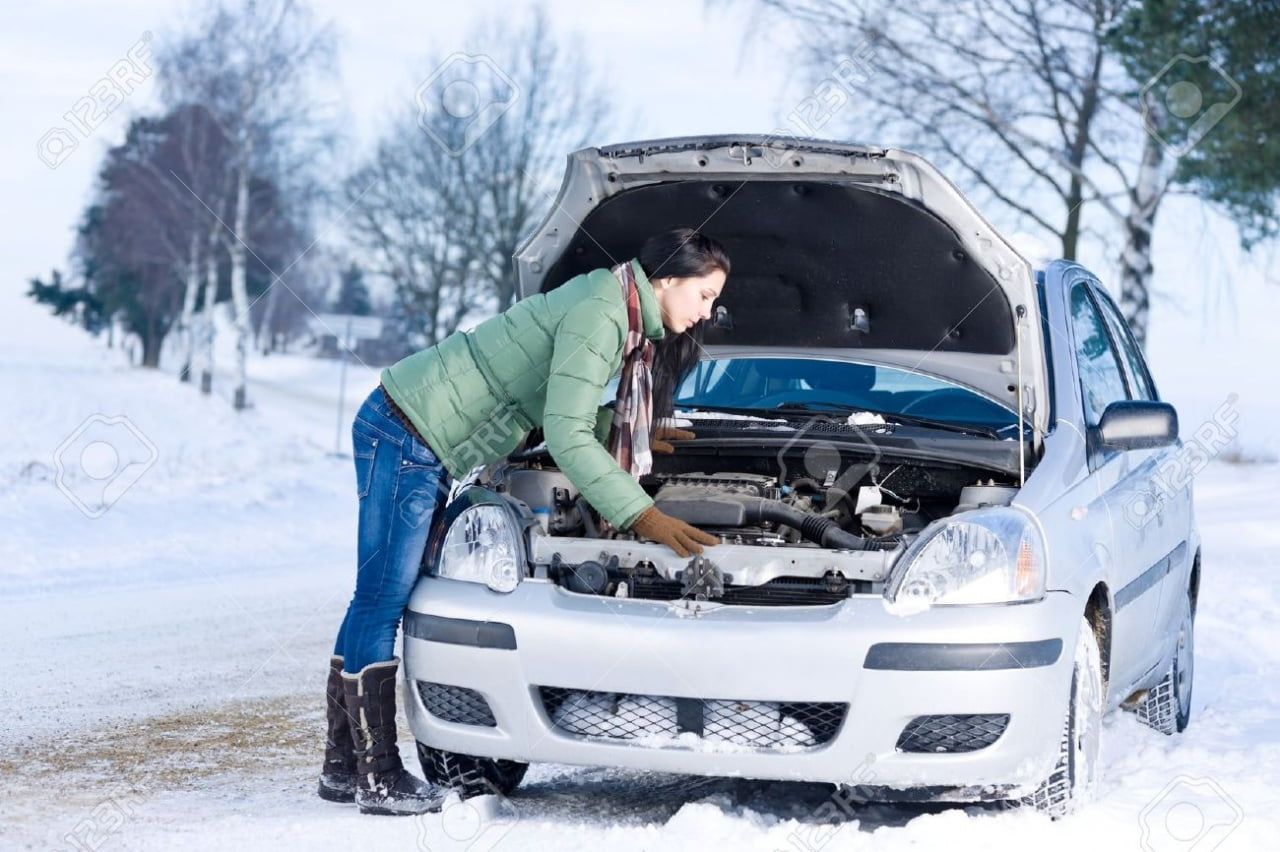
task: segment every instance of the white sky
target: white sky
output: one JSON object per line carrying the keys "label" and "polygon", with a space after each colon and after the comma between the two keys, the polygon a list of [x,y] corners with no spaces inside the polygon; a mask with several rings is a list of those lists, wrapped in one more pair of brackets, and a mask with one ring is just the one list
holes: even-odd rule
{"label": "white sky", "polygon": [[[158,46],[183,26],[188,5],[157,0],[118,0],[110,4],[57,2],[8,6],[0,39],[0,82],[4,131],[0,152],[0,287],[25,289],[28,278],[66,266],[74,225],[89,195],[101,151],[118,142],[130,115],[148,108],[154,97],[153,81],[146,82],[54,170],[37,157],[37,142],[52,126],[68,124],[63,115],[148,31]],[[605,80],[622,121],[601,143],[697,133],[768,132],[784,124],[786,114],[805,92],[802,76],[789,60],[791,40],[784,31],[758,32],[746,50],[742,46],[747,20],[739,7],[688,0],[647,0],[643,4],[613,0],[550,0],[545,5],[556,28],[576,41]],[[1198,405],[1209,409],[1222,395],[1224,378],[1250,373],[1255,383],[1276,384],[1256,363],[1274,363],[1280,352],[1271,329],[1280,303],[1274,248],[1250,260],[1241,256],[1232,228],[1191,200],[1173,199],[1163,207],[1155,241],[1156,295],[1150,348],[1160,377],[1162,359],[1178,366],[1163,370],[1193,371],[1214,388]],[[447,3],[384,2],[358,5],[338,0],[319,0],[312,4],[320,18],[333,21],[340,41],[340,78],[336,95],[350,113],[351,157],[374,137],[391,108],[411,101],[417,84],[428,72],[425,57],[468,48],[463,38],[472,22],[499,14],[509,17],[511,5],[488,0]],[[1106,282],[1114,275],[1113,257],[1083,257]],[[1255,417],[1255,426],[1274,444],[1278,427]],[[871,127],[855,141],[881,143]],[[1008,227],[992,209],[983,211],[998,225]],[[1274,396],[1260,384],[1254,397]]]}
{"label": "white sky", "polygon": [[[4,136],[0,146],[0,197],[4,202],[0,234],[0,286],[11,286],[64,263],[75,221],[88,198],[101,152],[120,141],[129,116],[155,102],[154,80],[148,80],[87,139],[73,132],[81,144],[54,170],[37,158],[37,142],[54,125],[74,129],[63,116],[146,31],[157,47],[183,25],[182,5],[158,0],[127,0],[110,4],[54,2],[7,9],[0,39],[0,90],[3,94]],[[696,0],[653,0],[644,4],[558,0],[546,4],[554,25],[581,47],[606,79],[619,108],[622,126],[602,143],[702,132],[770,131],[775,127],[775,108],[788,77],[784,64],[741,55],[742,16],[718,7],[708,11]],[[369,143],[392,108],[411,102],[418,82],[429,72],[425,57],[467,48],[464,37],[472,22],[499,13],[512,5],[485,0],[449,4],[395,2],[364,4],[325,0],[312,4],[320,18],[333,21],[340,41],[338,97],[351,113],[349,126],[359,146]]]}

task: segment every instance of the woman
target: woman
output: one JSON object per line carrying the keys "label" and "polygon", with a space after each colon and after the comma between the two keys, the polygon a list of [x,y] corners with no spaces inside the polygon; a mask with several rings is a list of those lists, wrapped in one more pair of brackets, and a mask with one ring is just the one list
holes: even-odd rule
{"label": "woman", "polygon": [[[435,346],[406,357],[382,372],[381,385],[363,403],[352,425],[359,505],[358,568],[355,593],[337,637],[327,685],[327,750],[318,793],[327,800],[356,802],[362,813],[418,814],[437,808],[444,793],[404,771],[396,746],[394,638],[437,513],[443,509],[452,478],[513,451],[533,427],[542,427],[548,449],[560,469],[609,525],[667,545],[684,557],[719,539],[660,512],[636,480],[650,469],[652,452],[672,452],[668,440],[694,437],[678,428],[649,432],[653,418],[670,415],[675,387],[696,361],[698,335],[729,275],[730,261],[719,243],[691,229],[678,229],[656,235],[644,243],[637,259],[580,275],[549,292],[530,296],[468,332],[456,332]],[[598,406],[605,384],[622,367],[614,409]]]}

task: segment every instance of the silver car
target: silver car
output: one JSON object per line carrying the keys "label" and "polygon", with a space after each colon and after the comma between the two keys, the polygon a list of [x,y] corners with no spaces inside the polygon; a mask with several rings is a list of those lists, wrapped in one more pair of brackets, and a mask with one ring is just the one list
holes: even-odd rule
{"label": "silver car", "polygon": [[735,266],[706,331],[702,360],[677,392],[676,413],[696,433],[641,481],[663,511],[719,535],[722,543],[691,559],[603,525],[533,434],[520,451],[455,483],[403,621],[406,704],[426,776],[470,794],[513,791],[531,762],[609,766],[705,775],[832,782],[856,800],[1014,801],[1060,816],[1087,798],[1095,782],[1101,716],[1120,706],[1166,734],[1183,730],[1189,720],[1200,552],[1174,408],[1160,400],[1143,356],[1095,275],[1073,262],[1032,267],[932,165],[905,151],[820,141],[737,136],[662,140],[579,151],[571,156],[555,209],[515,255],[522,296],[632,255],[645,235],[677,224],[700,227],[726,245]]}

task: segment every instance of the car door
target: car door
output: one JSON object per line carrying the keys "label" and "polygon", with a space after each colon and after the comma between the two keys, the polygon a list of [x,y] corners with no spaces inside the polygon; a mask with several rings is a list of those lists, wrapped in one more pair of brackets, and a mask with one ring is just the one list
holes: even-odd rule
{"label": "car door", "polygon": [[[1157,558],[1151,567],[1157,602],[1154,637],[1156,642],[1173,628],[1182,613],[1183,596],[1186,592],[1191,556],[1187,539],[1191,525],[1192,498],[1186,471],[1181,470],[1182,444],[1180,440],[1171,445],[1144,451],[1129,451],[1134,463],[1134,473],[1142,486],[1141,509],[1130,505],[1124,522],[1141,525]],[[1127,324],[1110,298],[1100,287],[1093,294],[1120,352],[1132,398],[1154,400],[1159,398],[1148,368]]]}
{"label": "car door", "polygon": [[1130,390],[1119,350],[1098,307],[1089,280],[1081,278],[1072,285],[1067,298],[1078,379],[1080,384],[1088,466],[1109,512],[1111,530],[1110,577],[1114,606],[1111,669],[1116,686],[1129,685],[1157,662],[1161,647],[1151,640],[1158,609],[1159,589],[1148,569],[1159,557],[1146,525],[1131,520],[1148,481],[1141,468],[1151,451],[1121,452],[1101,446],[1097,427],[1108,404],[1130,398]]}

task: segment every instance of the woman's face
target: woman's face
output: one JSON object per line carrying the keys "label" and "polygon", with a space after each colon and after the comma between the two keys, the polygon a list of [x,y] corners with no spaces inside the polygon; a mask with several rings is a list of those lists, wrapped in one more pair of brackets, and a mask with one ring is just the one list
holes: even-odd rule
{"label": "woman's face", "polygon": [[698,321],[710,318],[714,301],[720,295],[727,277],[721,269],[715,269],[706,275],[686,278],[657,278],[653,280],[654,292],[661,310],[664,326],[669,330],[676,333],[684,332]]}

